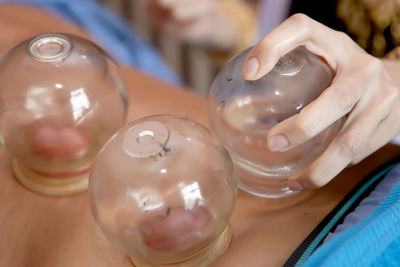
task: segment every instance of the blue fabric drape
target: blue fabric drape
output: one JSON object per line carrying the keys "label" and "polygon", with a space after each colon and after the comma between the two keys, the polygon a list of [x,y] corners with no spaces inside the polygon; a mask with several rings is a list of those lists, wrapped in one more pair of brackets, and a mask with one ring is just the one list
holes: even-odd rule
{"label": "blue fabric drape", "polygon": [[10,3],[27,4],[40,7],[50,11],[62,17],[72,21],[80,25],[90,34],[102,43],[112,55],[120,61],[126,64],[137,68],[149,74],[157,77],[167,82],[177,85],[183,85],[181,79],[177,77],[165,63],[154,47],[147,43],[139,37],[129,24],[120,17],[112,13],[97,2],[93,0],[0,0],[0,3]]}
{"label": "blue fabric drape", "polygon": [[[371,214],[349,229],[340,234],[328,242],[317,250],[304,265],[308,267],[315,266],[350,266],[355,267],[360,266],[400,266],[400,183],[399,181],[387,196]],[[396,166],[388,175],[395,176],[400,176],[400,166]]]}

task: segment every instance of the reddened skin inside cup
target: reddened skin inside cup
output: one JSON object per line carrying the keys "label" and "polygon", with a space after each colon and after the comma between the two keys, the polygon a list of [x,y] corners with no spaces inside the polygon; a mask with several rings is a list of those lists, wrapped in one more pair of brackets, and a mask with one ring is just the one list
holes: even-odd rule
{"label": "reddened skin inside cup", "polygon": [[38,121],[32,124],[27,131],[27,137],[29,145],[29,149],[32,153],[32,154],[45,161],[53,162],[78,159],[85,156],[90,151],[91,142],[86,132],[75,125],[65,126],[58,125],[55,123]]}
{"label": "reddened skin inside cup", "polygon": [[77,193],[87,189],[89,171],[96,154],[109,137],[123,125],[127,109],[127,91],[124,80],[115,61],[99,47],[90,41],[74,35],[59,33],[51,33],[37,36],[22,42],[10,50],[0,61],[0,128],[3,144],[12,157],[14,174],[23,185],[36,192],[51,195],[65,195]]}
{"label": "reddened skin inside cup", "polygon": [[118,131],[103,148],[96,159],[90,176],[89,191],[93,213],[96,221],[110,242],[131,258],[136,266],[207,266],[226,250],[230,243],[231,233],[229,222],[236,196],[236,187],[235,176],[231,160],[219,139],[203,126],[189,119],[168,115],[159,115],[144,118],[128,124]]}

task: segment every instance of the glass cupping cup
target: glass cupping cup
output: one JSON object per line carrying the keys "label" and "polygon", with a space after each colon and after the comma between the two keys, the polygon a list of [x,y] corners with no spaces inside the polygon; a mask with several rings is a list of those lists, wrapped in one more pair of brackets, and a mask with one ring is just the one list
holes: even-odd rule
{"label": "glass cupping cup", "polygon": [[106,52],[90,41],[80,37],[68,34],[51,33],[40,35],[20,43],[3,56],[0,61],[0,123],[1,143],[12,155],[13,170],[18,180],[27,187],[37,192],[50,195],[65,195],[87,190],[89,170],[96,154],[109,137],[123,125],[127,111],[128,93],[124,80],[117,64]]}
{"label": "glass cupping cup", "polygon": [[236,185],[233,165],[229,156],[219,139],[207,129],[194,121],[171,115],[158,115],[140,119],[130,123],[118,131],[106,144],[96,158],[90,177],[89,192],[93,214],[97,223],[111,242],[129,256],[137,266],[206,266],[227,249],[231,238],[229,222],[233,210],[236,194]]}
{"label": "glass cupping cup", "polygon": [[306,106],[314,100],[331,84],[333,77],[333,72],[327,64],[319,57],[309,52],[302,47],[298,47],[281,58],[270,73],[255,81],[249,81],[242,78],[241,73],[242,66],[251,49],[247,49],[226,63],[213,82],[209,95],[209,117],[211,128],[221,139],[230,154],[235,166],[239,187],[248,192],[255,195],[268,198],[277,198],[294,194],[287,186],[288,178],[297,176],[321,154],[340,129],[342,120],[338,121],[319,134],[308,141],[284,152],[271,152],[267,147],[266,135],[271,128],[278,123],[298,113]]}

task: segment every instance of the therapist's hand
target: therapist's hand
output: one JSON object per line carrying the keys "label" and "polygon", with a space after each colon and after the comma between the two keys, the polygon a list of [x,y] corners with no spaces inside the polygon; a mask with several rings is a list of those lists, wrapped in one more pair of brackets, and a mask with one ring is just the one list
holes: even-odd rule
{"label": "therapist's hand", "polygon": [[271,129],[267,136],[268,148],[272,151],[285,151],[310,139],[325,129],[341,117],[345,116],[345,122],[343,128],[321,156],[299,176],[289,180],[289,187],[293,190],[299,191],[305,188],[313,188],[320,187],[326,184],[348,165],[357,163],[387,143],[400,132],[400,115],[399,62],[386,62],[368,54],[362,49],[345,34],[331,29],[301,14],[296,14],[288,19],[273,31],[262,39],[251,51],[242,68],[242,76],[249,80],[256,80],[270,71],[277,62],[279,58],[299,45],[303,46],[308,50],[324,58],[334,71],[335,77],[330,87],[326,89],[320,97],[306,107],[298,114],[280,123]]}

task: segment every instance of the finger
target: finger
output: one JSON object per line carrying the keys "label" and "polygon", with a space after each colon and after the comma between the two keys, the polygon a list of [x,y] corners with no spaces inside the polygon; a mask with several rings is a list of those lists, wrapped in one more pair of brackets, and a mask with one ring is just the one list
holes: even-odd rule
{"label": "finger", "polygon": [[[305,46],[307,50],[324,58],[333,69],[336,70],[336,58],[342,56],[342,51],[350,46],[355,46],[347,35],[333,30],[317,22],[302,14],[297,14],[292,16],[263,38],[252,50],[247,57],[242,68],[242,75],[245,79],[252,80],[256,80],[260,78],[271,70],[277,62],[279,58],[299,46]],[[338,41],[342,44],[337,46]]]}
{"label": "finger", "polygon": [[355,159],[360,155],[365,154],[366,147],[370,139],[374,134],[377,127],[388,114],[389,112],[385,105],[388,103],[377,103],[380,101],[374,101],[372,105],[380,105],[377,110],[375,109],[368,109],[363,111],[363,115],[351,118],[351,122],[347,124],[344,128],[317,160],[303,173],[298,177],[289,180],[289,188],[296,190],[303,188],[308,188],[308,189],[320,187],[326,184],[338,174]]}
{"label": "finger", "polygon": [[213,11],[217,6],[217,1],[213,0],[204,0],[200,1],[196,0],[157,0],[160,7],[168,10],[171,12],[171,16],[175,21],[183,22],[195,19],[206,15]]}
{"label": "finger", "polygon": [[395,137],[400,134],[400,102],[395,107],[384,120],[381,121],[376,130],[369,139],[364,151],[356,159],[352,160],[355,165],[385,145],[391,140]]}
{"label": "finger", "polygon": [[322,93],[317,99],[301,110],[301,112],[283,121],[275,126],[268,132],[267,139],[267,144],[270,151],[285,151],[314,137],[330,125],[349,112],[359,100],[363,94],[362,87],[343,80],[338,77],[338,81],[336,82]]}
{"label": "finger", "polygon": [[204,37],[208,31],[207,25],[205,25],[196,21],[193,22],[188,24],[175,22],[176,21],[171,21],[173,22],[167,22],[163,27],[163,31],[169,35],[169,36],[173,36],[183,41],[188,41],[195,42],[200,44],[206,40]]}
{"label": "finger", "polygon": [[185,22],[203,17],[204,17],[211,14],[216,10],[217,6],[216,1],[186,1],[181,4],[180,5],[175,7],[172,11],[172,17],[177,21],[181,22]]}
{"label": "finger", "polygon": [[[310,139],[321,132],[337,120],[353,110],[353,115],[357,112],[362,110],[361,105],[367,105],[375,95],[377,90],[374,88],[379,88],[380,78],[377,74],[381,67],[380,60],[371,57],[365,64],[369,67],[364,67],[361,71],[357,70],[349,70],[343,71],[339,70],[331,86],[324,91],[318,98],[303,109],[297,114],[278,124],[270,130],[267,136],[267,140],[268,148],[272,151],[284,151],[289,149]],[[358,110],[353,109],[356,104],[358,105]]]}
{"label": "finger", "polygon": [[177,4],[175,3],[178,1],[174,0],[158,0],[157,2],[160,7],[165,8],[169,8]]}

